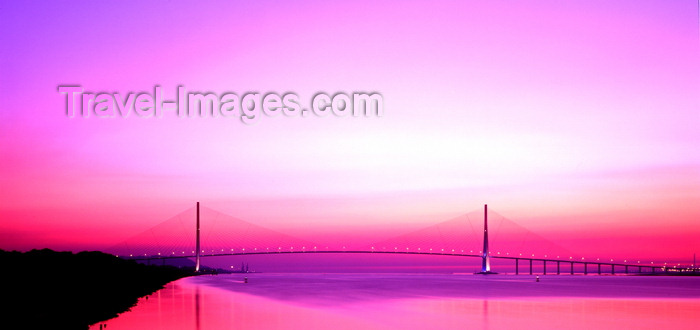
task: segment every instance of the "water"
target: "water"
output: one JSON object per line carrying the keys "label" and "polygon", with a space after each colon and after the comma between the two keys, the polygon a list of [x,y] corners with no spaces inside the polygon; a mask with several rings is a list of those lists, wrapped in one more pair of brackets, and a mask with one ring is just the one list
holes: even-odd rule
{"label": "water", "polygon": [[[244,274],[226,275],[190,277],[170,283],[167,287],[140,301],[132,310],[104,323],[111,329],[229,329],[234,328],[257,329],[357,329],[438,328],[449,329],[482,328],[487,329],[516,328],[587,329],[624,328],[647,329],[655,328],[697,329],[700,318],[700,277],[604,276],[541,276],[537,283],[534,276],[511,276],[505,275],[485,276],[450,274],[246,274],[250,283],[244,283]],[[99,325],[93,325],[92,329],[99,329]]]}

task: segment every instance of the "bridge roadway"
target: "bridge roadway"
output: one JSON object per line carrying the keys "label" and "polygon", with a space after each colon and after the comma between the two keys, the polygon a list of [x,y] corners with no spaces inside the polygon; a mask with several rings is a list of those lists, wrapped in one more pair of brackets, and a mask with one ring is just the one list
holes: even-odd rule
{"label": "bridge roadway", "polygon": [[[496,255],[491,255],[490,258],[499,259],[509,259],[515,261],[515,275],[521,274],[520,269],[520,261],[525,261],[529,264],[528,274],[533,276],[533,261],[541,262],[543,267],[541,274],[545,275],[550,274],[557,274],[555,275],[568,274],[573,275],[576,273],[574,267],[576,264],[583,265],[584,269],[583,274],[611,274],[622,273],[626,274],[633,273],[656,273],[657,269],[663,272],[669,272],[671,269],[664,266],[636,265],[620,263],[615,263],[556,259],[519,257]],[[213,253],[209,254],[202,254],[201,257],[212,257],[254,255],[285,254],[389,254],[420,255],[445,256],[482,258],[482,255],[472,254],[441,252],[407,251],[353,250],[323,250],[271,251],[267,251]],[[195,258],[195,255],[177,255],[147,255],[134,257],[134,256],[125,257],[125,259],[136,260],[144,260],[148,261],[174,259],[191,258]],[[556,264],[556,272],[547,272],[547,263]],[[569,265],[568,272],[562,270],[561,263]],[[589,266],[596,266],[593,272],[589,272]],[[604,272],[603,266],[609,270]]]}

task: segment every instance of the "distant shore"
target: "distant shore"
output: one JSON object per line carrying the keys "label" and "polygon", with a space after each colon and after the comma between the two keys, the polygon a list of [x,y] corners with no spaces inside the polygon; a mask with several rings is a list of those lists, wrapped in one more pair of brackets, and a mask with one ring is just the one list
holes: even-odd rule
{"label": "distant shore", "polygon": [[119,314],[128,310],[137,303],[139,297],[148,295],[162,288],[166,283],[195,274],[193,269],[168,266],[145,265],[100,252],[58,252],[47,249],[26,252],[8,251],[0,250],[0,263],[3,269],[0,275],[5,306],[10,306],[2,312],[6,324],[15,324],[22,328],[71,329],[87,329],[89,325],[115,317]]}

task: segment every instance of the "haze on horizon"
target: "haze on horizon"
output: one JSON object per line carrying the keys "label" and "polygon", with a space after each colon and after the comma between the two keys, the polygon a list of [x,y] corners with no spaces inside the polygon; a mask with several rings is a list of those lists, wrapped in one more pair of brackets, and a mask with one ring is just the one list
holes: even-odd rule
{"label": "haze on horizon", "polygon": [[[453,218],[488,204],[507,218],[573,251],[613,250],[623,255],[690,260],[700,248],[700,129],[700,50],[697,1],[631,1],[410,2],[374,2],[346,4],[312,1],[281,5],[271,2],[218,2],[205,6],[187,3],[81,3],[75,6],[48,2],[7,3],[0,12],[0,201],[0,249],[100,249],[117,244],[193,206],[196,201],[237,218],[285,232],[309,235],[340,231],[349,235],[406,231]],[[150,91],[159,84],[170,99],[181,84],[192,90],[245,92],[296,92],[303,103],[317,92],[378,91],[384,96],[383,118],[323,117],[261,118],[254,126],[223,118],[67,118],[64,97],[55,90],[61,84],[79,84],[92,91]]]}

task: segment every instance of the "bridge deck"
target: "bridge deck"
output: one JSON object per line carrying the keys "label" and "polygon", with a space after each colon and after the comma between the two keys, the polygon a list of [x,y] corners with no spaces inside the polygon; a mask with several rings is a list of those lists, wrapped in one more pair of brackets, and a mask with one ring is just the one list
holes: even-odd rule
{"label": "bridge deck", "polygon": [[[610,263],[606,262],[558,259],[538,258],[492,255],[491,258],[498,259],[516,260],[516,274],[518,274],[518,264],[520,260],[529,262],[529,273],[532,274],[533,262],[539,262],[543,263],[543,273],[547,274],[546,263],[557,263],[557,269],[556,274],[566,273],[573,274],[573,268],[575,264],[584,265],[584,274],[593,273],[602,274],[601,266],[610,267],[610,271],[606,271],[603,273],[630,273],[630,269],[638,271],[633,273],[640,273],[644,270],[654,272],[658,269],[664,271],[670,270],[662,266],[619,263]],[[372,251],[358,250],[302,250],[300,251],[264,251],[242,252],[227,252],[221,253],[201,254],[200,257],[248,256],[255,255],[298,254],[391,254],[414,255],[445,256],[460,257],[482,258],[481,255],[474,254],[439,252],[407,251],[382,251],[376,250]],[[128,259],[146,261],[191,258],[195,258],[195,255],[158,255],[152,256],[125,257]],[[569,264],[570,268],[570,272],[561,272],[560,264]],[[596,272],[588,272],[588,265],[597,265]],[[624,270],[615,271],[615,267],[624,267]],[[548,274],[554,274],[553,271]]]}

